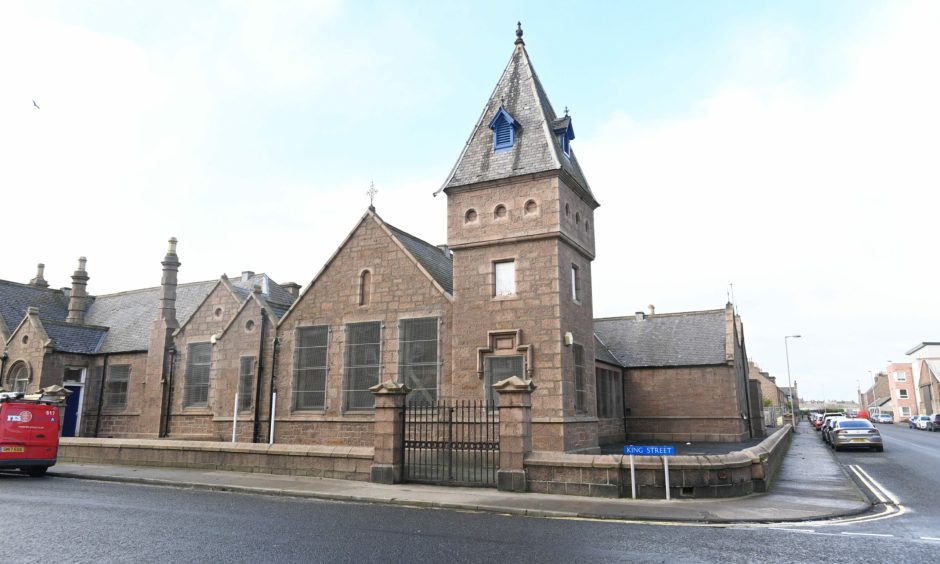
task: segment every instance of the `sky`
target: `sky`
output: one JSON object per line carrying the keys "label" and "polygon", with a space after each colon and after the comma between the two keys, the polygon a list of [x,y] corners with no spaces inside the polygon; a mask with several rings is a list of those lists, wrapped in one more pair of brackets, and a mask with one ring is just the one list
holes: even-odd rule
{"label": "sky", "polygon": [[451,169],[512,52],[516,20],[521,20],[528,52],[556,110],[569,107],[577,135],[572,146],[601,206],[594,215],[597,255],[593,269],[594,317],[628,315],[654,304],[658,313],[722,308],[730,296],[742,316],[748,355],[782,385],[795,380],[804,399],[853,399],[889,361],[906,362],[905,352],[922,341],[940,341],[936,213],[940,206],[940,72],[940,3],[895,0],[598,2],[375,2],[334,0],[259,2],[3,1],[0,7],[0,203],[6,243],[0,265],[0,279],[28,282],[40,261],[52,287],[68,286],[79,255],[88,257],[89,292],[98,295],[158,285],[167,238],[178,237],[182,283],[263,271],[279,282],[309,283],[366,210],[370,183],[378,190],[374,203],[381,218],[434,244],[446,242],[445,197],[432,197]]}

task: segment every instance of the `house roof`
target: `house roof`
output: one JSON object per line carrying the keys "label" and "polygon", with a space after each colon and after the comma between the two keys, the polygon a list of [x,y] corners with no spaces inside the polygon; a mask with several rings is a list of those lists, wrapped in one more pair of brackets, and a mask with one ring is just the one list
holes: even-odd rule
{"label": "house roof", "polygon": [[[149,346],[149,337],[151,324],[156,317],[160,293],[160,286],[108,295],[97,296],[89,307],[85,316],[85,324],[110,328],[99,352],[108,353],[148,350]],[[177,285],[176,293],[176,318],[183,325],[218,282],[218,279]]]}
{"label": "house roof", "polygon": [[601,319],[594,319],[594,331],[624,367],[659,367],[726,364],[726,309],[714,310],[666,314],[644,315],[641,320],[633,316]]}
{"label": "house roof", "polygon": [[940,345],[940,342],[921,342],[909,350],[904,354],[910,355],[924,347]]}
{"label": "house roof", "polygon": [[453,294],[453,266],[450,252],[428,243],[389,224],[385,223],[394,236],[448,294]]}
{"label": "house roof", "polygon": [[[553,170],[565,170],[578,185],[571,187],[596,208],[597,204],[573,151],[566,157],[554,132],[557,124],[571,125],[570,115],[559,120],[532,65],[520,36],[509,61],[456,163],[442,186],[441,190],[487,181]],[[515,119],[515,139],[511,149],[495,152],[493,142],[493,132],[488,125],[501,107]]]}
{"label": "house roof", "polygon": [[623,368],[623,363],[615,357],[603,341],[602,341],[595,332],[594,337],[595,360]]}
{"label": "house roof", "polygon": [[8,330],[12,331],[26,315],[28,307],[38,307],[40,319],[47,320],[65,320],[68,312],[68,299],[62,290],[45,288],[8,281],[0,280],[0,318]]}
{"label": "house roof", "polygon": [[250,295],[254,286],[257,285],[261,287],[262,294],[267,301],[286,306],[288,309],[292,302],[297,298],[263,272],[258,274],[253,274],[244,280],[243,276],[229,277],[229,281],[239,298],[244,299]]}
{"label": "house roof", "polygon": [[89,354],[94,354],[99,352],[108,332],[108,328],[83,325],[78,325],[61,321],[43,320],[43,326],[57,351],[68,353]]}

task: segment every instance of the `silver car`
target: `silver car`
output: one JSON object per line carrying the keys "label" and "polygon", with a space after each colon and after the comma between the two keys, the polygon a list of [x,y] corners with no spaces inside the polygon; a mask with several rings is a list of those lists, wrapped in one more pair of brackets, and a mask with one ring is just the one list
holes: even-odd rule
{"label": "silver car", "polygon": [[883,452],[884,448],[883,440],[880,431],[869,421],[861,419],[846,419],[835,421],[830,431],[830,445],[836,452],[846,448],[866,448],[879,452]]}

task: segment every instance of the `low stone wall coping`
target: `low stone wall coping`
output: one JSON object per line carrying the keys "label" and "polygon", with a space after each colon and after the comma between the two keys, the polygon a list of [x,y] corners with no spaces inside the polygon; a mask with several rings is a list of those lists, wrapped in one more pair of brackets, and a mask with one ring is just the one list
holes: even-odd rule
{"label": "low stone wall coping", "polygon": [[317,456],[335,458],[372,459],[373,447],[353,447],[322,445],[299,445],[250,443],[204,442],[164,439],[124,439],[63,437],[59,440],[61,446],[127,449],[140,449],[211,452],[227,452],[245,454],[257,454],[291,456]]}

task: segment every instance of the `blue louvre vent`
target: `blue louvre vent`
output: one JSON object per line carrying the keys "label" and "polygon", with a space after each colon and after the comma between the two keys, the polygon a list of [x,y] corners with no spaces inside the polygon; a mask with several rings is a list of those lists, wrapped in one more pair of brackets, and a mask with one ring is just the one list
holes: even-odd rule
{"label": "blue louvre vent", "polygon": [[514,143],[516,122],[512,116],[501,106],[491,121],[489,127],[493,130],[494,150],[505,150],[511,148]]}

